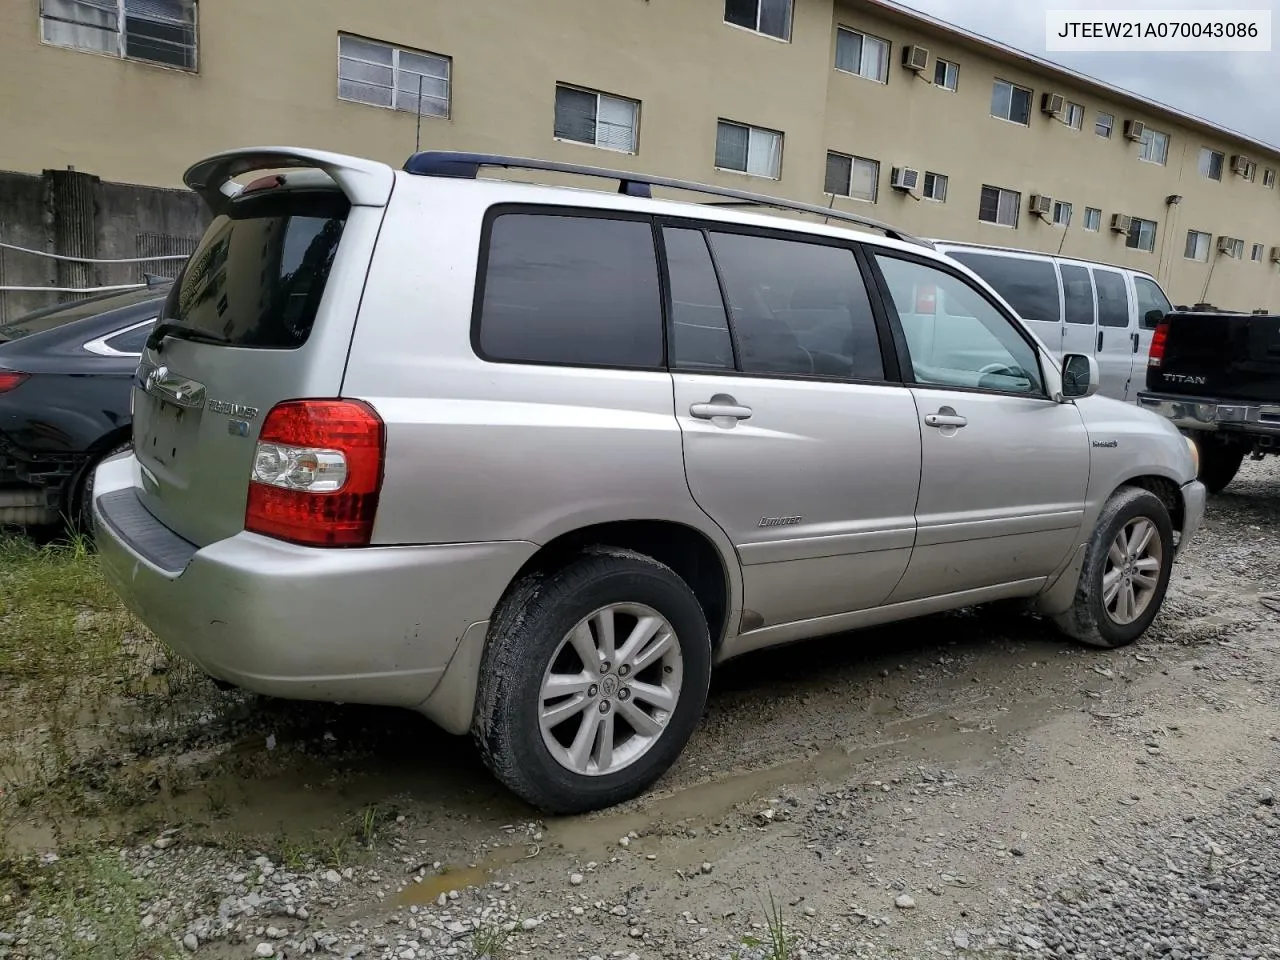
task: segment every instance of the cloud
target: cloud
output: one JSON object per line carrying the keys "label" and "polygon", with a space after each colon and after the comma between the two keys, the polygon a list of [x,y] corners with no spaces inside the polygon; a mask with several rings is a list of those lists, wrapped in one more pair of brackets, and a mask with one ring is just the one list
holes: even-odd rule
{"label": "cloud", "polygon": [[[1045,11],[1049,9],[1100,9],[1110,5],[1099,0],[897,0],[903,5],[1165,104],[1280,147],[1280,101],[1270,94],[1280,88],[1280,50],[1264,53],[1125,53],[1045,52]],[[1161,9],[1202,9],[1215,6],[1205,0],[1161,0]],[[1268,9],[1268,4],[1252,0],[1232,0],[1233,9]],[[1138,2],[1124,3],[1129,10],[1141,6]]]}

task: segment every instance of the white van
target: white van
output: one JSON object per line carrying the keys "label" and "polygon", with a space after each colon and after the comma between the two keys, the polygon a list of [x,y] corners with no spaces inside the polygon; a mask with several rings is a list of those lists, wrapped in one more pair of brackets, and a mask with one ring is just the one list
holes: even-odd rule
{"label": "white van", "polygon": [[1142,388],[1152,333],[1160,317],[1173,308],[1157,281],[1147,273],[1113,265],[1030,251],[940,240],[934,242],[938,251],[968,266],[1001,294],[1059,359],[1066,353],[1093,354],[1099,363],[1101,394],[1135,403],[1137,391]]}

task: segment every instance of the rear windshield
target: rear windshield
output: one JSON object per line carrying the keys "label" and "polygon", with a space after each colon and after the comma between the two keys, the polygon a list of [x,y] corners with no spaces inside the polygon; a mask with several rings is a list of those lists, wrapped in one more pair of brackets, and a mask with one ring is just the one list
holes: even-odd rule
{"label": "rear windshield", "polygon": [[996,290],[1025,319],[1058,323],[1060,314],[1057,278],[1052,262],[1034,259],[953,251],[949,255],[969,267]]}
{"label": "rear windshield", "polygon": [[234,203],[231,211],[214,218],[167,299],[162,321],[173,322],[232,346],[274,349],[297,348],[307,341],[312,328],[347,217],[350,202],[336,191],[308,192],[298,191],[244,199]]}
{"label": "rear windshield", "polygon": [[69,304],[47,307],[27,314],[14,320],[0,325],[0,341],[11,341],[33,334],[44,332],[72,322],[138,304],[150,300],[158,300],[164,289],[141,288],[124,293],[102,295],[79,300]]}

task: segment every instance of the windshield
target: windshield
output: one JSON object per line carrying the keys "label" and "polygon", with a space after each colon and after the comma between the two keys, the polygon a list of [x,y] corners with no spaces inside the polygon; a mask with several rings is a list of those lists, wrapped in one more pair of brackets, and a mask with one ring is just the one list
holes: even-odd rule
{"label": "windshield", "polygon": [[141,288],[131,291],[102,295],[44,308],[28,313],[17,319],[0,325],[0,340],[9,341],[53,329],[78,320],[157,299],[164,293],[163,289]]}

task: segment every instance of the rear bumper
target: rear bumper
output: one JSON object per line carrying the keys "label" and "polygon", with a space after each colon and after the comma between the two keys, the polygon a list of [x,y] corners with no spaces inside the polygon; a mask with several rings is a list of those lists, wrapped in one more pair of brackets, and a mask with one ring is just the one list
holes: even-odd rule
{"label": "rear bumper", "polygon": [[1163,416],[1181,429],[1233,432],[1280,438],[1280,404],[1216,400],[1211,398],[1179,397],[1139,392],[1137,399],[1139,406]]}
{"label": "rear bumper", "polygon": [[508,583],[536,548],[532,543],[511,542],[347,549],[308,548],[245,532],[197,549],[147,514],[134,494],[138,484],[136,459],[127,454],[100,465],[95,478],[94,516],[99,554],[106,578],[128,608],[166,645],[213,677],[262,694],[290,698],[418,707],[433,692],[468,628],[486,621]]}

